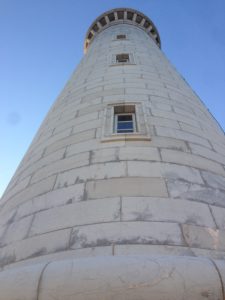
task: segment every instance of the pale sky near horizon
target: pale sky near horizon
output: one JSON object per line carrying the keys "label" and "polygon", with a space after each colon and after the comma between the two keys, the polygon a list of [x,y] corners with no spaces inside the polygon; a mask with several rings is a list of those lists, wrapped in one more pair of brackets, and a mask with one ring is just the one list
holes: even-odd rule
{"label": "pale sky near horizon", "polygon": [[95,18],[107,10],[118,7],[129,7],[139,10],[151,18],[158,29],[162,43],[162,50],[167,57],[200,97],[221,126],[225,131],[225,0],[110,0],[106,1],[96,0],[0,0],[0,33],[1,37],[0,54],[0,137],[1,142],[0,153],[0,197],[5,189],[50,107],[63,87],[83,55],[83,41],[88,28]]}

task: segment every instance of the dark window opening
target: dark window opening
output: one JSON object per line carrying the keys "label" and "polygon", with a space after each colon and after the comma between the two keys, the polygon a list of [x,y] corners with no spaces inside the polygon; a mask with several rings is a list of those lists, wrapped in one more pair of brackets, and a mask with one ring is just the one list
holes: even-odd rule
{"label": "dark window opening", "polygon": [[129,12],[128,10],[127,14],[127,18],[128,20],[132,20],[133,18],[134,13],[133,12]]}
{"label": "dark window opening", "polygon": [[114,21],[115,19],[114,13],[110,13],[108,16],[108,17],[110,21]]}
{"label": "dark window opening", "polygon": [[138,15],[137,14],[136,21],[139,25],[140,24],[143,18],[142,16]]}
{"label": "dark window opening", "polygon": [[124,34],[119,34],[121,35],[117,35],[117,39],[126,39],[126,35]]}
{"label": "dark window opening", "polygon": [[117,54],[116,57],[116,62],[119,63],[128,63],[129,61],[129,54],[122,53],[124,54]]}
{"label": "dark window opening", "polygon": [[98,28],[97,24],[95,24],[92,29],[96,32],[98,32],[99,28]]}
{"label": "dark window opening", "polygon": [[123,19],[124,17],[124,12],[122,11],[117,11],[118,20],[119,19]]}
{"label": "dark window opening", "polygon": [[105,18],[106,17],[104,17],[99,20],[99,21],[102,26],[105,26],[107,24]]}

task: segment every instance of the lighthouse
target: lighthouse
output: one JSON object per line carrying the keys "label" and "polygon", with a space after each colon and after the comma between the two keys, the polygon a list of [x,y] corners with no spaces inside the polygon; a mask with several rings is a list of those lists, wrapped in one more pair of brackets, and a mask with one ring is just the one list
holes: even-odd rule
{"label": "lighthouse", "polygon": [[87,31],[84,43],[84,56],[48,113],[0,201],[0,300],[150,300],[220,300],[225,299],[225,141],[224,133],[202,102],[168,60],[162,51],[159,33],[153,22],[141,12],[128,8],[118,8],[104,13],[95,20]]}

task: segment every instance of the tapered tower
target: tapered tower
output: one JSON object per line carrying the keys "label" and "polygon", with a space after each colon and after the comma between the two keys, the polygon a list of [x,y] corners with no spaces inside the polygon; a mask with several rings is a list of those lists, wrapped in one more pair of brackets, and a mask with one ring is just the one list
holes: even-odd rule
{"label": "tapered tower", "polygon": [[63,300],[169,300],[173,299],[198,300],[203,299],[224,300],[225,259],[225,140],[223,132],[200,100],[161,52],[159,33],[150,19],[134,9],[120,8],[105,13],[96,19],[87,32],[84,45],[85,55],[48,114],[10,183],[1,201],[0,212],[0,300]]}

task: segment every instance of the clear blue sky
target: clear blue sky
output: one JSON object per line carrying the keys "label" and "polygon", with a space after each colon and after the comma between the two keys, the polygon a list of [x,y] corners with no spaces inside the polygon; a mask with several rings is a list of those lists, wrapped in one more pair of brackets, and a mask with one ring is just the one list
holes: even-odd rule
{"label": "clear blue sky", "polygon": [[83,41],[87,29],[97,16],[107,10],[117,7],[130,7],[140,10],[152,19],[159,31],[162,43],[162,50],[177,69],[186,79],[221,125],[225,130],[225,0],[84,0],[0,0],[0,105],[0,196],[6,187],[49,108],[63,87],[73,70],[79,62],[83,54]]}

